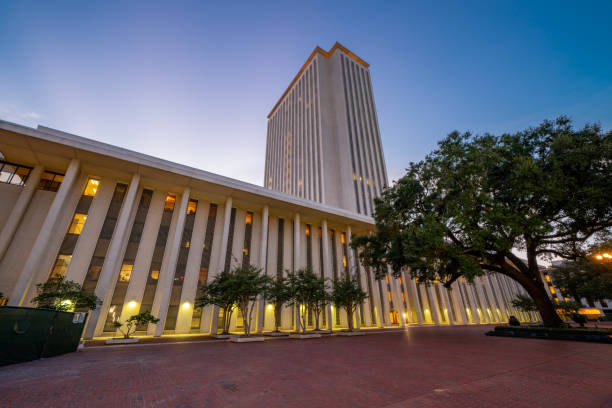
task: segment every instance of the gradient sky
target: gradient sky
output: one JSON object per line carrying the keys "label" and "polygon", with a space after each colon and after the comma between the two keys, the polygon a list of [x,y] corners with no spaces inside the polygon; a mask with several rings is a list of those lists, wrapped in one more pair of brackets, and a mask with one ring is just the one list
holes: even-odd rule
{"label": "gradient sky", "polygon": [[419,161],[436,146],[436,142],[453,130],[496,133],[519,130],[565,113],[579,126],[597,121],[606,129],[612,128],[612,1],[570,2],[519,1],[445,2],[312,2],[167,2],[140,1],[108,2],[7,0],[0,2],[0,119],[35,127],[40,124],[257,184],[263,181],[267,114],[316,45],[328,50],[336,40],[370,63],[375,98],[390,179],[399,178],[410,161]]}

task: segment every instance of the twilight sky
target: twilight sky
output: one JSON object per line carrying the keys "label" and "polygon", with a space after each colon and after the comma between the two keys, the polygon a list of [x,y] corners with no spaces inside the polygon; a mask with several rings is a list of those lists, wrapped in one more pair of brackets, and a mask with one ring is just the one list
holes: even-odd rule
{"label": "twilight sky", "polygon": [[579,126],[596,121],[608,130],[612,125],[612,1],[566,2],[524,1],[386,2],[215,2],[207,5],[202,1],[153,2],[13,1],[0,1],[0,118],[33,127],[40,124],[257,184],[263,183],[267,114],[316,45],[328,50],[337,40],[369,63],[390,180],[399,178],[410,161],[419,161],[451,130],[498,133],[519,130],[565,113]]}

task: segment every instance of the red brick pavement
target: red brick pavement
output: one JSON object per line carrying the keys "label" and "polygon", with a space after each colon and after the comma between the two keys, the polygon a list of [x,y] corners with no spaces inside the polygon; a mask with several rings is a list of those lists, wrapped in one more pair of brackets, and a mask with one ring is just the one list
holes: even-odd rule
{"label": "red brick pavement", "polygon": [[484,336],[485,327],[415,327],[402,332],[304,340],[271,340],[264,343],[193,343],[94,348],[58,357],[0,368],[0,407],[7,407],[374,407],[612,407],[612,346],[605,344],[492,337]]}

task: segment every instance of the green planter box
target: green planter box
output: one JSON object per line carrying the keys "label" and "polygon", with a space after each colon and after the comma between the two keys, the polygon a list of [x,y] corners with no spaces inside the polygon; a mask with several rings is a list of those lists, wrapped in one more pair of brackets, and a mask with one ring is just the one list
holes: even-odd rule
{"label": "green planter box", "polygon": [[87,314],[83,313],[62,312],[53,310],[23,307],[1,306],[0,311],[0,366],[43,358],[76,351],[85,325]]}

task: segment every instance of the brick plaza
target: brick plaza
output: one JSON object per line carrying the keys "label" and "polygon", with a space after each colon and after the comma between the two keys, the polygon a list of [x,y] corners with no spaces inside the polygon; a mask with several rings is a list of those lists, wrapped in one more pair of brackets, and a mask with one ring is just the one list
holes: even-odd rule
{"label": "brick plaza", "polygon": [[89,348],[79,352],[47,359],[0,368],[0,407],[333,407],[612,407],[612,349],[611,345],[562,341],[484,337],[485,327],[412,327],[403,332],[391,332],[355,337],[334,337],[306,340],[270,340],[263,343],[192,342],[188,343]]}

